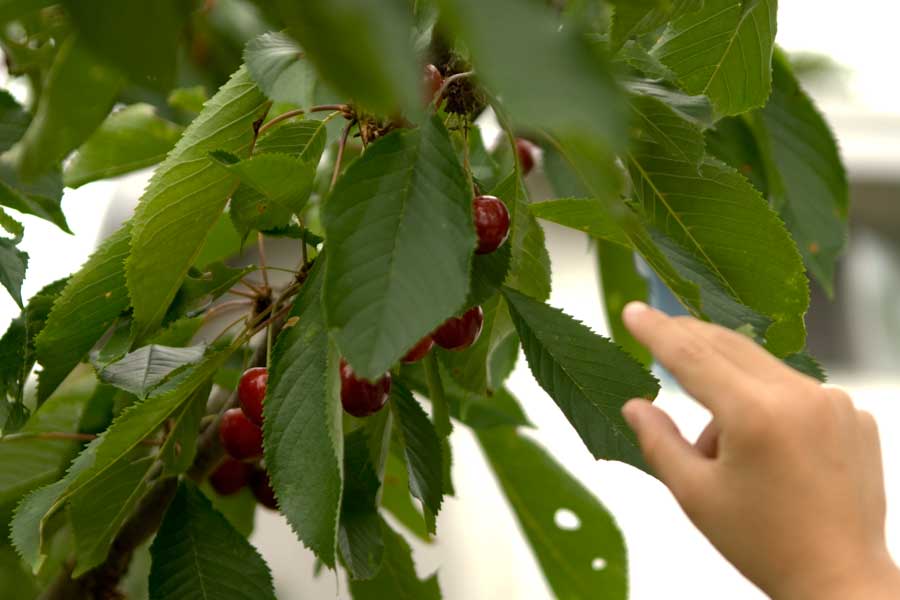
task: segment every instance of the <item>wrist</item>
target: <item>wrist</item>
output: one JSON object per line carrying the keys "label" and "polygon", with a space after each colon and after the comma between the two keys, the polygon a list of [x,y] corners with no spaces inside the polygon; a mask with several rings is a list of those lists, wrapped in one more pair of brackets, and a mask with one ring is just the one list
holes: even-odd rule
{"label": "wrist", "polygon": [[843,568],[794,578],[772,595],[773,600],[893,600],[900,598],[900,570],[885,550],[883,554],[866,561],[854,561],[846,563]]}

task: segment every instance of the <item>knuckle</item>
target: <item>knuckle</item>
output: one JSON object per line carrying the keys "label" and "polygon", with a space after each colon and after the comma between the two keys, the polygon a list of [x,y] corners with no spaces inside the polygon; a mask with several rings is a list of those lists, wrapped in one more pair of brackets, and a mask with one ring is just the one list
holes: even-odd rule
{"label": "knuckle", "polygon": [[707,343],[694,337],[682,336],[672,342],[669,349],[669,353],[673,360],[678,363],[688,365],[705,361],[708,357],[710,353],[710,348]]}

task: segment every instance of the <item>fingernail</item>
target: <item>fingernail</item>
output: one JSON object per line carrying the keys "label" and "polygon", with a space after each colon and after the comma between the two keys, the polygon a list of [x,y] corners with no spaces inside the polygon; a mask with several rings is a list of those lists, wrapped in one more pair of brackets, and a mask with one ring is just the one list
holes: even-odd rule
{"label": "fingernail", "polygon": [[642,313],[646,312],[649,308],[649,306],[643,302],[637,301],[628,302],[623,309],[622,314],[623,320],[630,320],[638,317]]}

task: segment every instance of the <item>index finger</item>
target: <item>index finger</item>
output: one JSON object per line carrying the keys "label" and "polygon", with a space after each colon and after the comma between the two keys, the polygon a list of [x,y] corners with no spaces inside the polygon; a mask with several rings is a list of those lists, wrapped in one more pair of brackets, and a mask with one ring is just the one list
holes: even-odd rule
{"label": "index finger", "polygon": [[732,407],[736,401],[748,401],[753,399],[758,391],[759,384],[752,376],[719,353],[710,341],[671,317],[640,302],[631,302],[623,309],[623,321],[631,333],[641,344],[645,345],[663,366],[669,370],[687,392],[716,415],[724,412],[726,403]]}

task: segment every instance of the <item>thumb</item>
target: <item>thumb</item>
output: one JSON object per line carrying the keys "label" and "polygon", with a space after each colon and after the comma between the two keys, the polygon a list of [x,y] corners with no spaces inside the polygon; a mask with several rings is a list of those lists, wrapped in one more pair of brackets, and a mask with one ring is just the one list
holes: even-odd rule
{"label": "thumb", "polygon": [[698,484],[697,480],[707,465],[707,460],[683,437],[675,424],[667,414],[646,400],[634,399],[626,403],[622,409],[623,416],[636,434],[645,459],[660,479],[672,492],[679,501],[689,496],[692,488]]}

